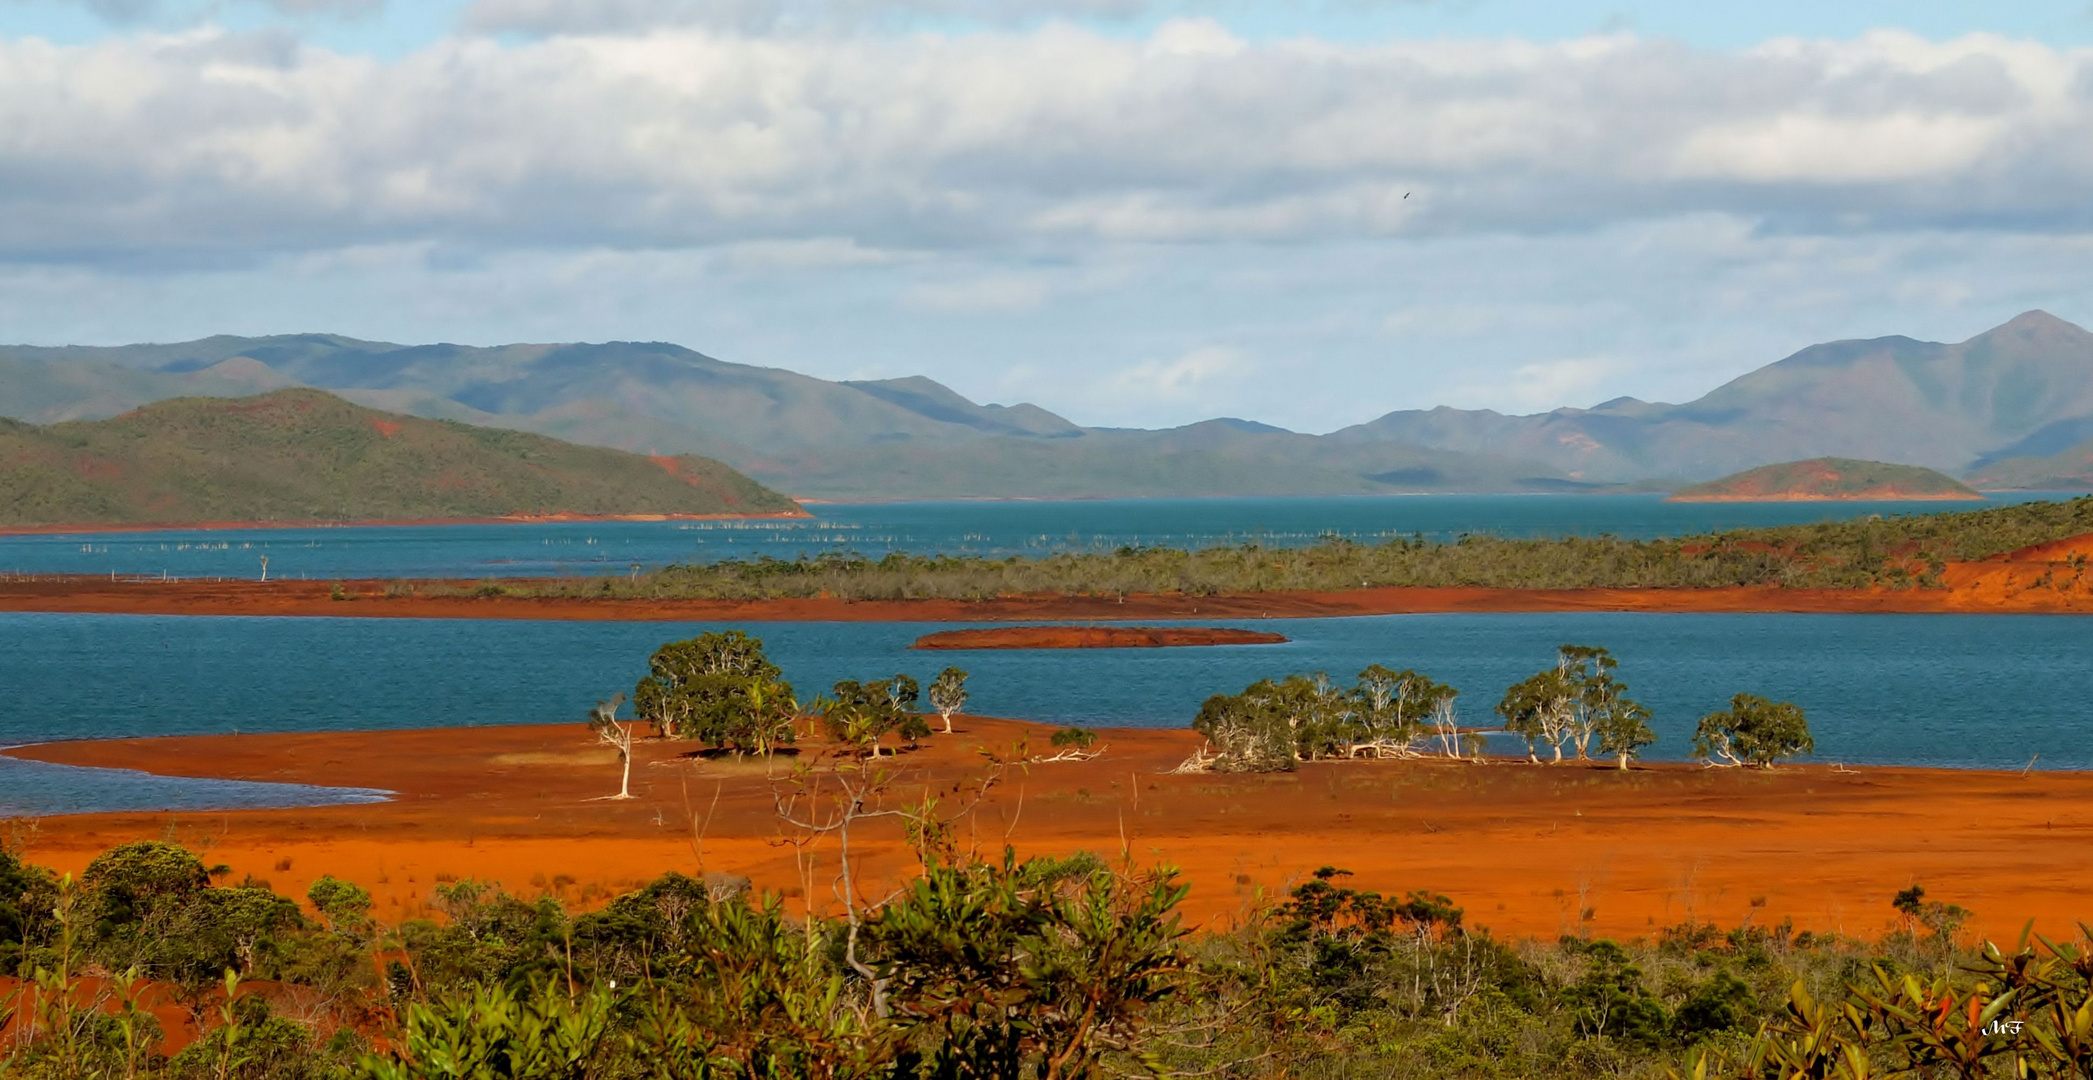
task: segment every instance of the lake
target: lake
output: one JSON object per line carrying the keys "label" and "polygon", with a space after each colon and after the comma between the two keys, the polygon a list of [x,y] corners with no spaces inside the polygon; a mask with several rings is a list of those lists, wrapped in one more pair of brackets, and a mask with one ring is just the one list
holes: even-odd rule
{"label": "lake", "polygon": [[[0,536],[0,572],[189,577],[257,577],[266,556],[271,577],[305,579],[623,574],[642,567],[769,555],[780,559],[844,551],[876,556],[892,551],[994,556],[1113,550],[1123,546],[1203,547],[1254,542],[1277,546],[1302,546],[1332,535],[1365,542],[1415,534],[1444,542],[1472,532],[1522,537],[1610,534],[1638,538],[1982,506],[1976,503],[1668,503],[1656,495],[1425,495],[1417,496],[1091,500],[1016,502],[926,502],[811,506],[812,520],[398,526],[24,535]],[[1998,493],[1989,504],[2069,497],[2055,493]]]}
{"label": "lake", "polygon": [[[2018,769],[2039,752],[2041,768],[2093,768],[2092,620],[2068,616],[1559,614],[1422,615],[1217,623],[1276,630],[1294,639],[1286,645],[1132,650],[909,652],[913,639],[951,624],[789,623],[753,627],[805,699],[842,677],[871,678],[905,670],[924,681],[949,662],[972,672],[973,711],[1068,725],[1185,726],[1208,694],[1235,691],[1262,676],[1325,670],[1344,680],[1370,662],[1417,669],[1460,688],[1464,721],[1484,725],[1505,686],[1549,663],[1558,643],[1604,644],[1618,654],[1630,692],[1655,710],[1653,759],[1686,757],[1695,720],[1740,690],[1795,701],[1807,708],[1822,761]],[[722,626],[706,624],[0,614],[0,743],[162,734],[334,730],[573,721],[598,699],[631,688],[657,644]],[[370,794],[334,793],[0,763],[0,814],[33,814],[88,810],[303,804]]]}

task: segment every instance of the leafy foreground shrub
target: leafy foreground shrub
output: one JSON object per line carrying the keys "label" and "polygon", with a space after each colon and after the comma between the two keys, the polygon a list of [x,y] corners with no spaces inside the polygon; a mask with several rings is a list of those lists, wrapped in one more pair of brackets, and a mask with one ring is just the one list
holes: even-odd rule
{"label": "leafy foreground shrub", "polygon": [[[241,1078],[247,1080],[750,1078],[1061,1078],[1154,1075],[1241,1077],[2086,1077],[2093,1068],[2093,958],[2070,942],[1960,951],[1952,937],[1963,911],[1908,889],[1895,900],[1906,929],[1872,945],[1769,928],[1676,927],[1640,943],[1566,937],[1554,943],[1499,942],[1444,895],[1379,896],[1330,867],[1229,931],[1187,935],[1172,914],[1186,890],[1171,874],[1116,871],[1097,859],[935,859],[903,890],[852,919],[802,919],[738,882],[670,874],[587,915],[470,880],[445,884],[434,895],[442,918],[376,928],[360,888],[324,878],[288,917],[247,894],[275,895],[261,882],[225,887],[182,848],[150,844],[113,849],[76,882],[0,859],[7,887],[48,906],[49,918],[6,923],[22,986],[0,993],[0,1075],[9,1078]],[[201,1037],[171,1056],[144,1002],[149,981],[197,1018]]]}

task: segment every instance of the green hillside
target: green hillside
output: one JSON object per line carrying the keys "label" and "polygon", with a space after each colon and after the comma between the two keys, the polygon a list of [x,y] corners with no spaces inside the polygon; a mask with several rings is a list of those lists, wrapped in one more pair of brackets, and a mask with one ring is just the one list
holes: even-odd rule
{"label": "green hillside", "polygon": [[1840,458],[1820,458],[1763,466],[1679,490],[1671,496],[1671,501],[1780,501],[1982,499],[1977,491],[1935,470],[1914,466]]}
{"label": "green hillside", "polygon": [[215,521],[321,521],[490,517],[565,513],[587,515],[678,515],[792,512],[794,502],[712,459],[690,456],[652,458],[525,433],[374,411],[317,390],[293,389],[240,399],[184,398],[161,402],[109,419],[37,426],[0,419],[0,525],[169,523]]}

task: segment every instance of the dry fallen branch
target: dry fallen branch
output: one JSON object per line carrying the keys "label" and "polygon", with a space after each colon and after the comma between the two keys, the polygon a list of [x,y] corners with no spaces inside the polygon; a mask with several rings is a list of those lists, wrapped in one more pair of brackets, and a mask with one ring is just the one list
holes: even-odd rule
{"label": "dry fallen branch", "polygon": [[1051,755],[1038,755],[1024,759],[1024,764],[1039,764],[1076,761],[1087,761],[1095,759],[1105,753],[1107,746],[1100,746],[1092,750],[1086,750],[1072,747],[1061,750]]}

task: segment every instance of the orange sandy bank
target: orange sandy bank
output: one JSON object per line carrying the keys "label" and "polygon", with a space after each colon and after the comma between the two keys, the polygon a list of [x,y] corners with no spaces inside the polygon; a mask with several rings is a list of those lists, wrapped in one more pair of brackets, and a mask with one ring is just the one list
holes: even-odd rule
{"label": "orange sandy bank", "polygon": [[[1195,920],[1227,919],[1327,863],[1357,871],[1357,885],[1386,893],[1429,888],[1455,897],[1475,921],[1507,934],[1550,935],[1584,926],[1600,934],[1634,935],[1691,918],[1722,923],[1793,918],[1800,927],[1873,935],[1891,925],[1890,896],[1911,883],[1976,910],[1981,931],[2010,936],[2027,920],[2065,937],[2093,910],[2093,873],[2082,856],[2093,837],[2093,774],[1792,767],[1763,773],[1664,764],[1623,774],[1608,768],[1438,761],[1317,763],[1280,776],[1168,775],[1197,739],[1186,730],[1103,731],[1095,761],[1034,764],[1016,772],[956,827],[961,841],[994,852],[1007,840],[1025,854],[1089,851],[1181,866],[1194,887],[1186,909]],[[461,877],[498,880],[526,897],[548,892],[586,904],[669,870],[743,873],[762,886],[832,906],[837,865],[833,841],[812,844],[803,863],[776,816],[765,764],[684,757],[685,744],[645,743],[638,749],[632,802],[590,801],[617,788],[617,762],[578,725],[59,743],[10,751],[44,761],[139,768],[167,774],[387,787],[400,793],[391,804],[230,813],[81,815],[45,819],[31,841],[30,859],[74,872],[109,844],[170,836],[208,851],[207,858],[299,894],[322,872],[350,878],[371,889],[388,920],[422,913],[433,884]],[[1044,748],[1045,727],[962,717],[960,730],[898,757],[895,805],[980,771],[979,749]],[[891,823],[854,836],[874,896],[914,866]]]}
{"label": "orange sandy bank", "polygon": [[433,526],[472,524],[528,524],[585,522],[654,522],[677,521],[795,519],[809,518],[813,515],[803,510],[760,513],[594,515],[562,513],[525,514],[490,517],[383,519],[336,521],[304,520],[218,521],[109,524],[60,524],[0,526],[0,535],[51,535],[120,533],[174,530],[220,531],[226,530]]}
{"label": "orange sandy bank", "polygon": [[1229,628],[1192,627],[1052,626],[1032,626],[946,631],[920,636],[910,647],[925,650],[1133,648],[1271,644],[1286,643],[1289,639],[1280,634]]}

